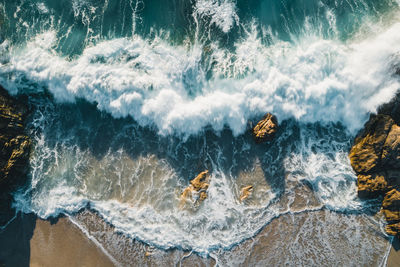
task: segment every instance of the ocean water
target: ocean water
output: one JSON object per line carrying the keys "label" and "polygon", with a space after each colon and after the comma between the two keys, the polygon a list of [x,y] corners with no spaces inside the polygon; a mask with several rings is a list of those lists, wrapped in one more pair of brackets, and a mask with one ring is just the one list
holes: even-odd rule
{"label": "ocean water", "polygon": [[[0,83],[13,94],[27,94],[33,111],[29,119],[28,128],[34,145],[30,161],[29,181],[24,189],[14,193],[14,206],[22,212],[33,212],[43,219],[64,214],[72,215],[85,208],[91,209],[119,232],[160,249],[178,248],[209,256],[221,250],[227,251],[254,237],[277,218],[323,210],[335,213],[365,216],[374,212],[374,203],[358,200],[356,192],[356,178],[347,156],[353,137],[379,105],[388,101],[400,87],[400,78],[394,74],[400,59],[400,2],[393,0],[301,1],[181,0],[162,1],[110,0],[65,0],[59,1],[1,0],[0,8]],[[180,195],[191,179],[206,168],[211,174],[208,198],[200,205],[193,203],[180,209]],[[250,126],[267,112],[273,112],[279,119],[280,128],[274,141],[256,146],[249,132]],[[380,247],[383,251],[388,238],[381,232],[382,222],[371,215]],[[366,237],[354,235],[347,249],[362,255],[367,254],[368,248],[353,245]],[[243,203],[239,202],[240,189],[247,185],[254,185],[253,197]],[[329,227],[320,227],[319,244],[330,244]],[[356,227],[357,219],[345,221],[344,228]],[[334,255],[335,247],[326,247],[327,254]],[[288,253],[295,256],[298,251],[292,247]]]}

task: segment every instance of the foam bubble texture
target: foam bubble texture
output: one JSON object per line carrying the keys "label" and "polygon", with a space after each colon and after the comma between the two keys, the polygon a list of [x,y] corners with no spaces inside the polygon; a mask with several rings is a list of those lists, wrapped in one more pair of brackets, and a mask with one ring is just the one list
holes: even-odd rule
{"label": "foam bubble texture", "polygon": [[[54,32],[43,33],[27,44],[25,48],[13,50],[9,63],[2,66],[0,73],[11,76],[15,84],[24,77],[48,88],[59,101],[73,101],[76,97],[97,103],[99,109],[108,111],[116,117],[131,116],[143,126],[156,125],[161,134],[176,133],[186,135],[196,134],[209,124],[218,132],[227,124],[236,135],[244,132],[248,119],[272,111],[281,120],[291,117],[307,122],[326,121],[340,121],[351,130],[358,130],[365,120],[367,112],[374,111],[378,105],[388,101],[399,87],[399,81],[391,75],[391,63],[399,52],[400,24],[396,23],[379,35],[345,44],[338,41],[309,37],[294,44],[280,41],[271,46],[263,46],[255,30],[249,33],[247,37],[237,44],[234,53],[214,46],[206,53],[200,45],[186,46],[172,46],[159,38],[149,41],[136,36],[132,39],[114,39],[86,48],[81,56],[71,60],[58,56],[52,48],[56,40]],[[211,69],[215,76],[210,80],[206,79],[206,72]],[[209,59],[209,66],[204,65],[204,57]]]}

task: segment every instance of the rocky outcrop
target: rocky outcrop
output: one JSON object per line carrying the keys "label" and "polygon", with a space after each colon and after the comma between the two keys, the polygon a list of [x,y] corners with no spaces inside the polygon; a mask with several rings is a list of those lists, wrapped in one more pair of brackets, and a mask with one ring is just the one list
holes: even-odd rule
{"label": "rocky outcrop", "polygon": [[389,115],[373,115],[370,119],[366,124],[363,130],[356,138],[353,146],[351,150],[349,155],[352,165],[353,169],[358,173],[366,174],[375,171],[380,163],[382,154],[383,147],[394,122]]}
{"label": "rocky outcrop", "polygon": [[24,132],[24,121],[28,111],[26,106],[18,102],[8,94],[6,90],[0,86],[0,185],[3,187],[16,184],[20,182],[21,178],[25,174],[30,148],[30,140]]}
{"label": "rocky outcrop", "polygon": [[269,113],[267,113],[257,124],[253,129],[253,135],[256,142],[259,143],[266,141],[269,141],[273,139],[278,129],[278,122],[277,117]]}
{"label": "rocky outcrop", "polygon": [[369,120],[354,140],[354,144],[350,151],[349,156],[351,164],[357,175],[357,180],[358,194],[360,198],[370,198],[383,197],[382,206],[382,212],[387,220],[386,232],[391,235],[395,235],[400,236],[400,125],[400,97],[398,95],[389,103],[382,106],[378,111],[378,115],[371,115]]}
{"label": "rocky outcrop", "polygon": [[192,180],[191,179],[190,184],[182,193],[180,199],[180,208],[184,208],[183,207],[188,199],[189,200],[193,201],[198,204],[205,200],[207,197],[207,190],[209,186],[209,174],[208,170],[202,172],[198,175]]}

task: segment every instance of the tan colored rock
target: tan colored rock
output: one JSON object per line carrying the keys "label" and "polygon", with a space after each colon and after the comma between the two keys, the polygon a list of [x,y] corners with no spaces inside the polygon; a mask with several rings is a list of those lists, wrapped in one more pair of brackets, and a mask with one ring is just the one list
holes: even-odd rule
{"label": "tan colored rock", "polygon": [[400,220],[400,211],[396,211],[385,209],[382,210],[382,211],[384,215],[387,222],[399,222]]}
{"label": "tan colored rock", "polygon": [[395,235],[399,236],[400,230],[400,223],[392,223],[387,225],[386,224],[385,230],[387,234],[395,236]]}
{"label": "tan colored rock", "polygon": [[400,128],[398,125],[394,124],[391,129],[387,137],[387,138],[383,147],[382,158],[382,165],[386,167],[387,168],[400,168]]}
{"label": "tan colored rock", "polygon": [[193,200],[193,196],[198,195],[196,202],[199,203],[203,201],[207,198],[207,190],[209,186],[209,174],[208,170],[202,172],[192,180],[190,181],[190,185],[186,188],[184,190],[181,195],[180,200],[179,207],[182,209],[187,201],[189,200]]}
{"label": "tan colored rock", "polygon": [[278,129],[278,122],[277,117],[269,113],[267,113],[257,124],[253,129],[253,134],[256,142],[259,143],[266,141],[269,141],[273,139]]}
{"label": "tan colored rock", "polygon": [[368,197],[373,198],[383,196],[382,211],[388,224],[385,229],[388,234],[400,236],[400,190],[400,151],[400,93],[389,102],[378,108],[379,115],[371,115],[369,120],[356,138],[349,154],[350,162],[358,177],[358,193],[360,197]]}
{"label": "tan colored rock", "polygon": [[203,192],[200,192],[199,199],[200,201],[204,201],[207,197],[208,196],[206,192],[205,191],[201,191]]}
{"label": "tan colored rock", "polygon": [[399,210],[400,206],[400,193],[397,189],[393,189],[386,193],[386,194],[382,203],[382,208],[384,209]]}
{"label": "tan colored rock", "polygon": [[387,182],[385,178],[383,171],[382,173],[376,173],[364,175],[365,174],[359,174],[357,177],[358,196],[362,198],[366,198],[377,197],[383,193],[387,190]]}
{"label": "tan colored rock", "polygon": [[208,174],[208,170],[201,172],[197,177],[190,181],[191,185],[193,186],[194,190],[198,191],[202,189],[207,190],[209,185],[208,183],[208,179],[209,175]]}
{"label": "tan colored rock", "polygon": [[377,115],[375,116],[371,116],[371,118],[366,124],[364,128],[360,134],[356,138],[354,144],[349,154],[350,161],[353,168],[357,173],[367,173],[377,169],[382,153],[383,147],[385,143],[387,137],[394,123],[390,116],[386,115]]}
{"label": "tan colored rock", "polygon": [[400,222],[400,193],[397,189],[393,189],[386,193],[386,194],[382,203],[382,211],[384,215],[387,222],[396,222],[396,223]]}
{"label": "tan colored rock", "polygon": [[241,189],[240,200],[242,202],[251,196],[251,195],[253,191],[253,186],[251,185],[247,186],[246,186]]}

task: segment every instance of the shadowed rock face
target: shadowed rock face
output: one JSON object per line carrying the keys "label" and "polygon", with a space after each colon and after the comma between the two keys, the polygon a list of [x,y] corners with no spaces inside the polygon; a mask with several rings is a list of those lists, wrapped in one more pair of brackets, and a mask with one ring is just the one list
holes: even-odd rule
{"label": "shadowed rock face", "polygon": [[30,146],[30,140],[24,132],[24,120],[28,111],[27,107],[17,102],[14,98],[10,97],[5,89],[0,86],[0,185],[2,188],[17,184],[18,184],[26,172]]}
{"label": "shadowed rock face", "polygon": [[278,130],[278,122],[276,116],[273,115],[269,113],[267,113],[262,120],[261,119],[253,129],[253,134],[256,142],[259,143],[266,141],[269,141],[273,139],[277,130]]}
{"label": "shadowed rock face", "polygon": [[379,110],[377,115],[372,115],[368,121],[355,139],[354,144],[350,151],[349,156],[352,166],[357,174],[358,180],[358,195],[362,198],[370,198],[383,197],[382,210],[388,224],[385,229],[388,234],[400,236],[400,125],[400,95],[397,95],[391,102],[382,106]]}

